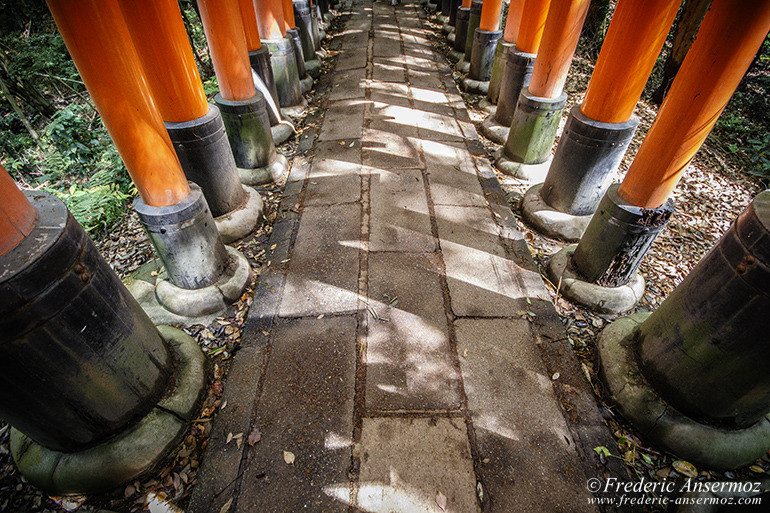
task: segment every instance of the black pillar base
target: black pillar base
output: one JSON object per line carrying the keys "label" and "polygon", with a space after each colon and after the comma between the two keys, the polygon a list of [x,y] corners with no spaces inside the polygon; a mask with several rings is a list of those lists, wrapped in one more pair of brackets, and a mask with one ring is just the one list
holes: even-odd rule
{"label": "black pillar base", "polygon": [[503,149],[505,156],[515,162],[526,164],[542,164],[551,157],[551,149],[555,140],[562,112],[568,96],[564,92],[558,98],[543,98],[532,95],[527,88],[521,92],[513,118],[508,138]]}
{"label": "black pillar base", "polygon": [[302,45],[303,52],[307,60],[314,56],[316,48],[315,45],[312,20],[309,4],[307,0],[295,0],[293,4],[296,28],[299,29]]}
{"label": "black pillar base", "polygon": [[470,8],[467,8],[460,6],[457,11],[455,30],[455,38],[453,48],[455,52],[459,52],[464,54],[467,34],[468,34],[468,25],[470,14]]}
{"label": "black pillar base", "polygon": [[[518,51],[514,47],[509,50],[501,82],[496,111],[494,116],[496,123],[505,127],[510,127],[516,108],[521,91],[528,87],[537,55]],[[504,140],[507,139],[507,134]]]}
{"label": "black pillar base", "polygon": [[640,208],[621,199],[618,194],[618,184],[610,187],[601,201],[572,258],[572,262],[577,272],[589,282],[608,287],[617,287],[626,284],[635,272],[657,236],[673,213],[674,207],[672,200],[667,201],[663,206],[653,209]]}
{"label": "black pillar base", "polygon": [[632,117],[629,121],[622,123],[605,123],[594,120],[584,115],[580,110],[580,106],[576,105],[571,110],[563,131],[550,168],[540,194],[547,204],[559,211],[577,216],[592,215],[612,181],[639,122],[637,118]]}
{"label": "black pillar base", "polygon": [[224,277],[231,270],[232,262],[221,240],[211,213],[199,187],[191,182],[189,196],[177,204],[161,207],[150,206],[144,203],[141,198],[136,198],[133,205],[141,223],[165,269],[172,284],[183,289],[199,289],[212,285]]}
{"label": "black pillar base", "polygon": [[[267,87],[271,97],[276,107],[279,108],[279,99],[270,59],[270,52],[267,47],[263,45],[259,50],[249,52],[249,57],[251,65]],[[271,109],[268,109],[271,125],[274,125],[280,122],[280,119],[273,114]]]}
{"label": "black pillar base", "polygon": [[241,184],[219,110],[215,105],[210,105],[208,113],[200,118],[180,123],[164,123],[187,179],[199,185],[214,217],[224,215],[243,205],[246,195]]}
{"label": "black pillar base", "polygon": [[292,107],[300,105],[304,102],[301,91],[299,73],[297,67],[293,41],[289,37],[275,40],[263,40],[262,43],[267,47],[271,54],[270,58],[278,96],[280,107]]}
{"label": "black pillar base", "polygon": [[481,16],[482,2],[481,0],[473,0],[471,4],[465,41],[464,54],[464,60],[470,63],[472,54],[476,30],[479,28]]}
{"label": "black pillar base", "polygon": [[484,31],[480,29],[476,29],[474,36],[474,40],[472,54],[470,64],[469,78],[483,82],[488,82],[491,76],[497,42],[502,38],[502,31]]}

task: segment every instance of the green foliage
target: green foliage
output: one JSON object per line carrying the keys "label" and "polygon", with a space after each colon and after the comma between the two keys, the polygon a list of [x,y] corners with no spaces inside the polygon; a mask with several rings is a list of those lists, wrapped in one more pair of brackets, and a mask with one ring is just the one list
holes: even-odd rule
{"label": "green foliage", "polygon": [[71,213],[87,232],[106,230],[125,213],[125,204],[131,196],[124,193],[116,184],[104,184],[93,186],[76,184],[72,184],[65,192],[51,191],[63,200],[67,205]]}

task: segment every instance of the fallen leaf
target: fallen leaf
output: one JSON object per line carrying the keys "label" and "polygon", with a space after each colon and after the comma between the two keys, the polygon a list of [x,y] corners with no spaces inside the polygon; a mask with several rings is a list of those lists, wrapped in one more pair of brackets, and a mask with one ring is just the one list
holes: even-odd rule
{"label": "fallen leaf", "polygon": [[283,458],[286,463],[290,465],[292,465],[293,464],[295,460],[295,456],[292,452],[283,450]]}
{"label": "fallen leaf", "polygon": [[688,477],[695,478],[698,476],[698,472],[695,466],[688,462],[683,460],[677,460],[672,463],[672,467],[678,472],[683,475]]}
{"label": "fallen leaf", "polygon": [[753,465],[749,467],[750,470],[756,473],[764,473],[765,471],[763,468],[757,465]]}
{"label": "fallen leaf", "polygon": [[247,441],[248,445],[253,446],[261,440],[261,433],[258,428],[254,428],[247,438]]}
{"label": "fallen leaf", "polygon": [[554,381],[559,379],[561,373],[557,372],[553,374],[552,379]]}
{"label": "fallen leaf", "polygon": [[219,513],[226,513],[230,508],[232,504],[233,500],[233,498],[230,498],[223,506],[220,510]]}
{"label": "fallen leaf", "polygon": [[447,497],[440,491],[438,491],[435,500],[438,506],[440,507],[442,511],[446,511],[447,503]]}

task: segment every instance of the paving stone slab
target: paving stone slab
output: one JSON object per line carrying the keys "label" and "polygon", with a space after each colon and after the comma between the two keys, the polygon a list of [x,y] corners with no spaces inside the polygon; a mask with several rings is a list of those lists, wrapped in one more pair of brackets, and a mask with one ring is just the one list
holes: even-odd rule
{"label": "paving stone slab", "polygon": [[[470,454],[465,423],[461,419],[387,418],[364,419],[360,446],[361,472],[359,480],[358,505],[361,511],[425,513],[477,513],[481,511],[475,497],[476,484]],[[439,494],[447,499],[445,508],[440,507],[437,501]]]}
{"label": "paving stone slab", "polygon": [[360,234],[360,207],[357,203],[331,206],[307,207],[303,211],[287,274],[279,315],[283,317],[294,317],[354,311],[357,307]]}
{"label": "paving stone slab", "polygon": [[[361,50],[361,46],[359,46],[359,51],[344,51],[338,56],[335,67],[335,71],[343,71],[361,68],[366,68],[367,60],[367,53]],[[362,47],[366,45],[366,39],[361,42]]]}
{"label": "paving stone slab", "polygon": [[423,114],[409,107],[407,98],[406,100],[407,106],[396,105],[374,101],[370,104],[370,108],[365,117],[369,121],[368,128],[374,131],[384,132],[397,135],[403,137],[408,137],[416,139],[418,136],[418,130],[416,124]]}
{"label": "paving stone slab", "polygon": [[406,83],[406,68],[400,64],[381,61],[373,63],[372,79],[381,82],[387,82]]}
{"label": "paving stone slab", "polygon": [[358,68],[342,71],[338,71],[333,78],[331,91],[328,98],[330,101],[356,99],[365,97],[366,79],[366,68]]}
{"label": "paving stone slab", "polygon": [[322,141],[327,140],[356,139],[361,137],[362,133],[363,117],[367,102],[363,100],[344,100],[330,103],[324,117],[324,120],[319,138]]}
{"label": "paving stone slab", "polygon": [[590,494],[585,487],[586,479],[570,433],[555,396],[552,383],[554,376],[548,375],[533,341],[528,320],[492,319],[460,319],[455,322],[457,345],[468,404],[474,426],[485,490],[490,499],[490,512],[556,512],[597,511],[589,503]]}
{"label": "paving stone slab", "polygon": [[447,330],[447,319],[444,312],[440,276],[441,272],[436,256],[426,254],[374,253],[369,256],[369,307],[373,309],[377,317],[369,319],[367,337],[367,369],[366,402],[367,410],[439,410],[458,409],[461,405],[459,378]]}
{"label": "paving stone slab", "polygon": [[316,145],[315,154],[310,170],[305,201],[305,205],[331,205],[359,201],[361,192],[361,181],[360,177],[361,165],[361,144],[357,139],[347,141],[321,141]]}
{"label": "paving stone slab", "polygon": [[453,310],[456,316],[504,317],[518,316],[526,302],[503,246],[500,242],[497,228],[492,220],[489,210],[485,208],[452,206],[435,206],[441,248],[446,266],[447,279]]}
{"label": "paving stone slab", "polygon": [[413,137],[405,137],[388,131],[366,128],[362,140],[362,160],[365,165],[379,169],[417,168],[422,167],[419,149],[419,140]]}
{"label": "paving stone slab", "polygon": [[370,182],[371,213],[369,251],[432,252],[436,250],[436,242],[433,236],[425,189],[421,169],[404,169],[386,170],[369,168]]}
{"label": "paving stone slab", "polygon": [[[244,473],[236,511],[245,513],[260,512],[296,512],[300,511],[347,512],[347,506],[335,498],[331,490],[336,486],[347,485],[351,458],[353,429],[353,407],[356,352],[356,318],[351,316],[320,319],[279,320],[276,327],[255,425],[262,439],[249,450],[247,467]],[[293,463],[287,463],[284,450],[294,455]]]}
{"label": "paving stone slab", "polygon": [[462,143],[423,141],[422,147],[427,171],[432,201],[436,205],[486,206],[486,201],[474,165]]}

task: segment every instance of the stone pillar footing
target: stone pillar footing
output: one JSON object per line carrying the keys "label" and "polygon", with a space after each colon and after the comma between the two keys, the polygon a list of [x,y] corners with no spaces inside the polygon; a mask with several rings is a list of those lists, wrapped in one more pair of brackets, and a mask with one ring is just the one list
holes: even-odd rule
{"label": "stone pillar footing", "polygon": [[735,469],[748,465],[765,454],[770,436],[770,416],[765,417],[755,424],[746,428],[734,430],[719,428],[700,423],[688,417],[663,400],[638,366],[635,345],[640,326],[650,313],[637,313],[618,320],[606,327],[599,336],[598,346],[601,363],[600,374],[622,416],[633,424],[638,432],[643,433],[647,439],[669,452],[698,466],[722,471]]}
{"label": "stone pillar footing", "polygon": [[179,443],[187,431],[189,424],[196,416],[199,403],[206,385],[205,358],[194,339],[180,330],[164,326],[157,326],[158,332],[176,358],[176,376],[170,382],[174,384],[150,412],[107,441],[84,450],[73,452],[62,452],[49,449],[33,441],[15,429],[11,429],[10,442],[12,455],[22,475],[34,486],[51,495],[84,494],[102,493],[113,489],[140,476],[154,467]]}
{"label": "stone pillar footing", "polygon": [[[214,101],[220,108],[227,133],[241,180],[245,185],[252,185],[268,183],[277,177],[272,173],[265,172],[276,162],[278,157],[273,140],[264,100],[258,92],[253,98],[243,101],[234,101],[224,100],[220,94],[216,95]],[[249,178],[244,179],[244,172]]]}
{"label": "stone pillar footing", "polygon": [[267,47],[271,54],[270,59],[275,81],[280,107],[293,107],[301,104],[303,99],[299,81],[300,79],[295,56],[293,39],[286,37],[285,38],[273,40],[263,40],[262,43]]}
{"label": "stone pillar footing", "polygon": [[[270,53],[267,47],[263,45],[256,51],[249,52],[249,58],[252,69],[258,74],[266,86],[275,105],[279,107],[279,99],[270,59]],[[281,121],[268,109],[271,125],[274,125]]]}
{"label": "stone pillar footing", "polygon": [[214,105],[210,105],[208,113],[202,117],[186,122],[174,123],[166,122],[165,125],[183,170],[188,180],[194,182],[200,186],[213,217],[224,215],[241,206],[246,198],[240,182],[219,109]]}
{"label": "stone pillar footing", "polygon": [[515,46],[509,49],[508,54],[502,76],[495,115],[495,119],[498,124],[510,128],[521,91],[529,85],[534,65],[536,54],[525,53],[516,51]]}
{"label": "stone pillar footing", "polygon": [[619,314],[631,310],[641,298],[645,289],[645,283],[643,277],[637,273],[633,274],[629,281],[624,285],[616,287],[601,286],[587,281],[576,273],[572,265],[572,258],[577,245],[573,244],[562,249],[552,256],[547,268],[548,279],[558,288],[559,293],[572,302],[580,304],[599,313],[610,314]]}
{"label": "stone pillar footing", "polygon": [[[488,96],[480,100],[478,105],[478,109],[488,114],[493,116],[496,110],[496,104],[491,102]],[[490,83],[491,86],[491,80]]]}
{"label": "stone pillar footing", "polygon": [[149,206],[142,201],[141,197],[135,198],[133,206],[141,223],[160,260],[167,271],[168,277],[176,286],[191,290],[209,286],[217,282],[230,272],[231,263],[220,237],[210,211],[199,187],[195,183],[190,183],[190,195],[179,203],[162,207]]}
{"label": "stone pillar footing", "polygon": [[483,120],[481,129],[482,133],[490,140],[501,145],[506,143],[510,130],[510,125],[502,125],[496,118],[496,112],[497,106],[492,105],[493,112]]}
{"label": "stone pillar footing", "polygon": [[553,238],[570,242],[578,242],[590,222],[592,215],[586,215],[578,216],[563,212],[553,208],[544,200],[541,194],[543,183],[530,187],[524,195],[521,205],[521,213],[526,223],[540,233]]}
{"label": "stone pillar footing", "polygon": [[463,55],[459,61],[457,62],[456,67],[457,70],[462,73],[468,73],[470,69],[470,62],[466,59],[464,53]]}
{"label": "stone pillar footing", "polygon": [[465,54],[465,47],[468,30],[468,25],[471,8],[459,7],[457,13],[455,28],[455,38],[453,44],[453,51]]}
{"label": "stone pillar footing", "polygon": [[516,178],[522,181],[533,184],[540,183],[544,181],[551,163],[551,156],[543,162],[535,164],[527,164],[511,158],[505,153],[505,148],[501,148],[493,154],[495,167],[503,173]]}
{"label": "stone pillar footing", "polygon": [[243,238],[252,232],[261,224],[263,218],[264,208],[264,204],[258,192],[247,186],[241,186],[245,193],[245,201],[241,206],[221,216],[213,218],[218,230],[223,243],[227,244]]}
{"label": "stone pillar footing", "polygon": [[581,113],[579,105],[574,105],[571,110],[557,147],[552,164],[541,193],[544,200],[555,209],[565,213],[579,216],[592,215],[612,181],[639,122],[635,116],[623,123],[604,123],[592,119]]}
{"label": "stone pillar footing", "polygon": [[551,152],[567,97],[566,93],[562,93],[556,98],[542,98],[533,95],[525,88],[520,94],[518,103],[512,120],[510,132],[503,149],[507,158],[525,164],[541,164],[551,157]]}
{"label": "stone pillar footing", "polygon": [[275,145],[278,146],[283,144],[292,138],[295,134],[295,129],[292,123],[288,121],[282,121],[272,126],[271,127],[271,134]]}
{"label": "stone pillar footing", "polygon": [[495,49],[489,83],[487,98],[492,104],[496,104],[500,93],[500,89],[509,51],[516,46],[506,41],[501,37],[497,42]]}
{"label": "stone pillar footing", "polygon": [[468,26],[466,34],[464,52],[465,55],[464,60],[469,62],[471,61],[476,29],[477,30],[479,28],[481,16],[482,4],[482,0],[472,0],[468,21]]}
{"label": "stone pillar footing", "polygon": [[618,185],[614,184],[609,188],[587,228],[572,259],[576,271],[589,282],[608,287],[617,287],[628,282],[636,271],[639,265],[657,236],[674,211],[673,200],[656,209],[641,208],[624,201],[618,194]]}
{"label": "stone pillar footing", "polygon": [[288,160],[283,154],[276,152],[266,165],[256,168],[238,168],[239,175],[242,183],[245,185],[262,185],[274,182],[280,179],[286,172],[288,168]]}

